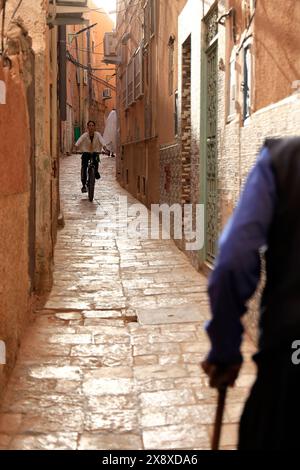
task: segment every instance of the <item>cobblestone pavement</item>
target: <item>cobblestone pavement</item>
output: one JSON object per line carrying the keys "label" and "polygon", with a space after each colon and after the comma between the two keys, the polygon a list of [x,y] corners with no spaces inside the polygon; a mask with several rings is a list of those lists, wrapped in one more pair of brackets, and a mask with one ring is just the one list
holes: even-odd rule
{"label": "cobblestone pavement", "polygon": [[[21,346],[19,358],[2,403],[0,418],[0,449],[209,449],[213,426],[216,401],[215,391],[210,389],[199,365],[208,349],[208,342],[202,325],[208,317],[205,277],[196,272],[171,240],[129,240],[117,234],[117,227],[113,218],[107,231],[103,231],[103,222],[111,217],[111,205],[117,205],[119,195],[128,195],[130,203],[137,202],[115,182],[114,159],[103,158],[101,166],[102,178],[97,184],[95,201],[91,203],[80,191],[80,159],[78,155],[63,159],[61,165],[61,192],[66,227],[59,232],[55,258],[55,283],[50,296],[43,310],[36,312],[34,323],[29,326]],[[236,387],[230,390],[225,411],[222,444],[224,449],[235,449],[238,421],[242,406],[254,377],[254,367],[250,361],[253,345],[245,340],[244,347],[245,363]],[[138,309],[152,309],[153,314],[174,307],[174,314],[185,314],[196,304],[200,314],[199,321],[153,325],[141,325],[136,318]],[[152,317],[149,310],[144,315]]]}

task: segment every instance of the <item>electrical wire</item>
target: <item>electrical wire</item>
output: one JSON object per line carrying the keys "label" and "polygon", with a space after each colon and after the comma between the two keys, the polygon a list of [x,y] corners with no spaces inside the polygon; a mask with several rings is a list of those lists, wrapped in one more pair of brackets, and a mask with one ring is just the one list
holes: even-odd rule
{"label": "electrical wire", "polygon": [[66,51],[67,60],[68,60],[71,62],[75,65],[86,70],[91,70],[106,71],[115,70],[115,68],[101,68],[89,66],[82,64],[74,58],[70,52],[68,51]]}
{"label": "electrical wire", "polygon": [[[76,66],[88,71],[91,78],[101,83],[110,88],[114,91],[116,91],[116,87],[115,86],[110,84],[108,81],[94,75],[91,71],[92,70],[96,71],[99,70],[105,71],[112,70],[116,70],[112,68],[105,68],[107,69],[89,67],[84,65],[79,62],[67,51],[67,60],[68,60]],[[111,78],[116,75],[114,74],[112,75],[107,75]]]}
{"label": "electrical wire", "polygon": [[[138,6],[142,7],[141,6],[141,0],[137,1],[139,2],[133,4],[129,4],[126,8],[119,10],[116,12],[120,13],[124,11],[128,11],[129,9]],[[105,56],[103,52],[94,52],[85,48],[79,48],[75,46],[76,50],[78,50],[82,52],[88,52],[92,54]],[[104,10],[100,8],[94,9],[89,8],[89,13],[93,11],[104,14],[108,14],[106,12],[97,10]],[[137,8],[133,13],[128,23],[130,25],[136,16],[138,12]],[[102,42],[94,46],[95,48],[100,46],[104,44],[103,40]],[[74,49],[74,46],[70,45],[68,46],[72,49]],[[77,34],[75,33],[74,32],[74,36]],[[132,51],[129,52],[132,53]],[[73,33],[69,33],[72,34],[73,34]]]}
{"label": "electrical wire", "polygon": [[[97,55],[101,55],[104,56],[104,52],[93,52],[92,50],[84,48],[79,48],[75,46],[69,44],[69,48],[78,51],[85,52]],[[133,4],[129,4],[125,9],[118,10],[118,14],[120,12],[129,10],[131,8],[136,7],[138,6],[142,8],[141,1],[141,0],[137,1],[139,2]],[[128,25],[132,24],[133,19],[140,13],[139,9],[135,9],[129,20]],[[102,42],[93,47],[95,47],[95,48],[103,44],[105,42]],[[90,11],[95,11],[99,9],[97,9],[90,9]],[[130,54],[132,55],[132,50],[130,50]],[[140,18],[137,19],[141,22]],[[105,14],[107,13],[103,12],[101,13]]]}
{"label": "electrical wire", "polygon": [[[169,41],[167,41],[159,34],[157,29],[156,28],[155,35],[164,45],[169,46]],[[142,28],[143,28],[143,22],[140,18],[139,15],[135,15],[136,18],[139,22]],[[137,49],[129,49],[129,47],[128,47],[130,54],[130,56],[133,56],[136,50]],[[254,18],[251,18],[251,22],[252,20]],[[127,24],[130,25],[130,22]]]}
{"label": "electrical wire", "polygon": [[86,48],[78,48],[74,45],[73,47],[73,45],[69,45],[70,50],[71,49],[75,49],[82,52],[91,52],[89,53],[97,55],[102,55],[103,57],[104,53],[105,52],[93,52],[93,51]]}
{"label": "electrical wire", "polygon": [[17,12],[23,1],[24,0],[19,0],[19,2],[14,11],[10,20],[10,21],[9,25],[15,16]]}
{"label": "electrical wire", "polygon": [[[137,9],[133,12],[133,14],[132,16],[126,25],[127,27],[131,25],[133,19],[135,19],[139,22],[141,27],[143,28],[144,25],[142,19],[141,21],[140,15]],[[169,42],[164,39],[158,32],[158,30],[155,31],[155,36],[164,44],[167,46],[169,45]],[[142,3],[141,0],[139,1],[141,2],[132,5],[133,6],[137,6],[138,5],[143,9]],[[129,49],[129,47],[128,47],[131,57],[135,51],[135,49]],[[128,8],[131,6],[130,4],[127,8]]]}
{"label": "electrical wire", "polygon": [[[89,74],[92,79],[98,82],[103,84],[114,91],[116,91],[116,86],[110,84],[109,81],[102,79],[91,73]],[[115,75],[111,75],[110,78],[111,78]]]}
{"label": "electrical wire", "polygon": [[[138,3],[130,5],[129,4],[127,9],[128,9],[132,6],[138,6],[141,8],[136,8],[132,14],[131,17],[126,25],[126,27],[130,26],[134,19],[137,19],[142,25],[142,22],[139,16],[143,10],[142,1],[140,0]],[[135,49],[133,48],[129,48],[129,46],[127,46],[129,50],[130,55],[131,57],[134,53]],[[134,24],[133,22],[132,27]],[[136,43],[138,42],[136,41],[135,41]]]}
{"label": "electrical wire", "polygon": [[[135,11],[132,16],[127,25],[128,26],[129,26],[134,18],[139,22],[142,28],[144,26],[139,14],[138,15],[138,10],[135,10]],[[155,34],[156,37],[160,39],[161,42],[167,46],[169,45],[169,42],[164,39],[158,32],[156,29]],[[130,55],[130,56],[134,55],[136,49],[132,48],[131,49],[128,47]],[[141,5],[141,0],[139,3],[134,5],[140,5],[142,9],[143,8]]]}
{"label": "electrical wire", "polygon": [[[130,8],[138,6],[141,8],[143,8],[142,3],[141,5],[142,1],[143,0],[139,0],[139,2],[135,4],[128,5],[126,9],[121,10],[117,10],[117,15],[118,15],[123,12],[124,11],[126,11],[127,12]],[[133,14],[130,20],[129,20],[128,24],[131,24],[132,18],[135,17],[136,14],[138,10],[136,9]],[[125,21],[125,19],[123,17],[121,21],[118,25],[118,28],[120,28],[123,24]],[[117,16],[117,20],[118,18],[118,16]]]}

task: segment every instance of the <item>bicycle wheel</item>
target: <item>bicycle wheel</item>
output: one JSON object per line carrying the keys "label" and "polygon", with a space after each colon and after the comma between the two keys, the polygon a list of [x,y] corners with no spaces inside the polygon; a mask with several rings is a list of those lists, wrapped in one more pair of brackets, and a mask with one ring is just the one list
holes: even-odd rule
{"label": "bicycle wheel", "polygon": [[88,184],[88,194],[90,202],[92,202],[94,197],[95,179],[95,168],[91,166],[88,170],[89,181]]}

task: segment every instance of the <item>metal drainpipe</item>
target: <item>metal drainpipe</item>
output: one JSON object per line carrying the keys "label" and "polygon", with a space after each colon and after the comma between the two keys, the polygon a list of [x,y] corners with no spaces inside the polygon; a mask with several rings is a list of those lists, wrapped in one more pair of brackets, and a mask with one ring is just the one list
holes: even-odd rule
{"label": "metal drainpipe", "polygon": [[91,37],[90,30],[87,30],[87,46],[88,70],[88,80],[89,100],[89,110],[91,110],[92,100],[92,86],[91,67]]}
{"label": "metal drainpipe", "polygon": [[66,84],[66,27],[67,26],[63,25],[58,27],[59,39],[59,95],[60,113],[60,117],[61,121],[66,121],[67,117],[66,108],[67,101]]}

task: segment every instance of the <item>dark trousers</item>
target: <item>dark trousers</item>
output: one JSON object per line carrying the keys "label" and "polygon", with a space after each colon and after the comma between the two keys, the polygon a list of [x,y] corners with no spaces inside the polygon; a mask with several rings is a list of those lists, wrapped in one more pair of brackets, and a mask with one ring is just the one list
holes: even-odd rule
{"label": "dark trousers", "polygon": [[81,159],[82,157],[81,173],[81,177],[82,185],[85,186],[87,181],[87,173],[88,163],[91,156],[92,155],[96,171],[97,172],[98,172],[99,160],[98,154],[96,153],[83,153]]}
{"label": "dark trousers", "polygon": [[261,361],[258,365],[258,372],[256,381],[251,391],[243,412],[240,423],[238,450],[278,450],[299,449],[300,397],[300,365],[293,365],[291,361],[291,354],[280,353],[273,355],[271,359]]}

